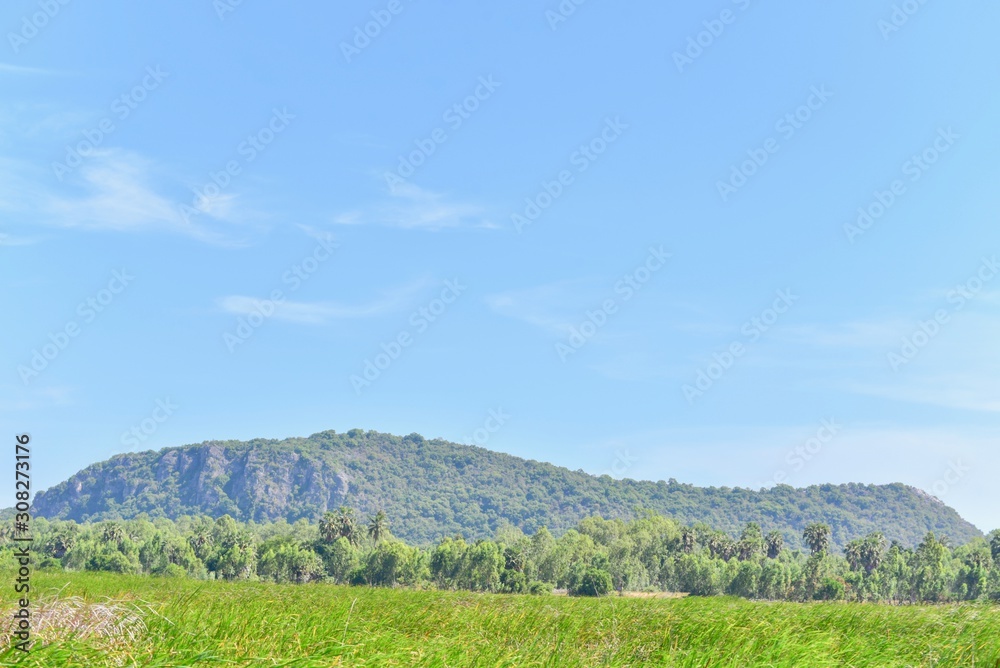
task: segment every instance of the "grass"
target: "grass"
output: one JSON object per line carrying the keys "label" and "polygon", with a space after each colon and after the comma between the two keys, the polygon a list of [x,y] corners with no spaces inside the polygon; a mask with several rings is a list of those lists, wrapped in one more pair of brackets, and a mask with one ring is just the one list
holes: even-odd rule
{"label": "grass", "polygon": [[[357,588],[322,585],[205,582],[85,573],[35,573],[32,583],[46,605],[36,609],[39,642],[28,657],[6,646],[0,653],[0,666],[342,666],[544,666],[797,667],[820,668],[828,666],[927,667],[950,666],[1000,668],[1000,607],[984,605],[890,607],[878,605],[762,603],[725,598],[618,598],[586,599]],[[4,595],[3,619],[8,620],[11,596]]]}

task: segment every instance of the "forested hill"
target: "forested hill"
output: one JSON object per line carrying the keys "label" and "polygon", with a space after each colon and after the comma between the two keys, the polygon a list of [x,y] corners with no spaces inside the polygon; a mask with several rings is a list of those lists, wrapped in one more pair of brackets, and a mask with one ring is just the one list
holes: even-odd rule
{"label": "forested hill", "polygon": [[903,485],[825,485],[799,489],[783,485],[767,491],[723,488],[703,488],[685,484],[611,479],[446,441],[353,430],[343,435],[329,430],[309,437],[282,440],[218,441],[117,456],[84,469],[61,484],[37,494],[33,508],[41,516],[82,521],[133,517],[143,512],[152,517],[206,514],[215,517],[228,514],[240,520],[315,519],[325,511],[349,504],[365,515],[384,508],[390,518],[392,533],[411,542],[428,543],[446,535],[463,534],[468,538],[488,537],[504,518],[530,533],[544,525],[557,534],[576,525],[583,517],[598,514],[608,518],[633,516],[638,508],[650,509],[686,523],[702,522],[736,535],[747,522],[756,521],[766,530],[781,529],[789,546],[799,546],[804,525],[817,521],[830,524],[835,545],[878,530],[908,546],[916,545],[929,530],[960,544],[982,534],[952,509],[922,491]]}

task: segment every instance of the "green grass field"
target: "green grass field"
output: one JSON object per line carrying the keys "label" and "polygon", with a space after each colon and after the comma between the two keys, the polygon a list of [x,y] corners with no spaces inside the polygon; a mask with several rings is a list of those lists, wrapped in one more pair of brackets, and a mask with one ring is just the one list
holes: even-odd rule
{"label": "green grass field", "polygon": [[[85,573],[38,573],[33,583],[46,605],[38,624],[52,622],[53,628],[38,630],[39,643],[28,657],[7,647],[0,655],[0,665],[41,666],[487,666],[778,666],[818,668],[826,666],[953,666],[1000,667],[1000,606],[954,605],[935,607],[896,607],[850,604],[757,603],[727,598],[648,599],[611,597],[594,599],[356,588],[322,585],[205,582]],[[10,595],[4,594],[4,620],[9,619]],[[80,629],[87,637],[70,637],[69,628]]]}

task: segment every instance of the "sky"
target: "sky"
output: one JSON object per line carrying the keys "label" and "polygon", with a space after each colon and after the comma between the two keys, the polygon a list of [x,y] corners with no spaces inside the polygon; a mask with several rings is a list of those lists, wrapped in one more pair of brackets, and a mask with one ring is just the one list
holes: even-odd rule
{"label": "sky", "polygon": [[[553,0],[510,4],[399,0],[341,3],[214,0],[155,3],[8,0],[0,11],[0,307],[0,423],[6,435],[31,434],[33,487],[40,490],[116,453],[224,439],[279,438],[355,428],[444,438],[598,474],[729,487],[902,482],[928,490],[985,531],[1000,527],[999,453],[1000,195],[1000,108],[995,31],[1000,9],[992,3],[887,0],[789,4],[726,0],[695,4]],[[13,503],[13,476],[0,490]]]}

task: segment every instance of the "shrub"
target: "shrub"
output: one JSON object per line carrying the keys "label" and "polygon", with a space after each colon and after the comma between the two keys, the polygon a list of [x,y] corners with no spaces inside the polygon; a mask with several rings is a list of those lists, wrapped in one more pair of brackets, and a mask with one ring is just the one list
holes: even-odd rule
{"label": "shrub", "polygon": [[612,591],[612,578],[610,573],[605,570],[591,566],[586,568],[572,584],[568,589],[569,596],[602,596],[606,595]]}

